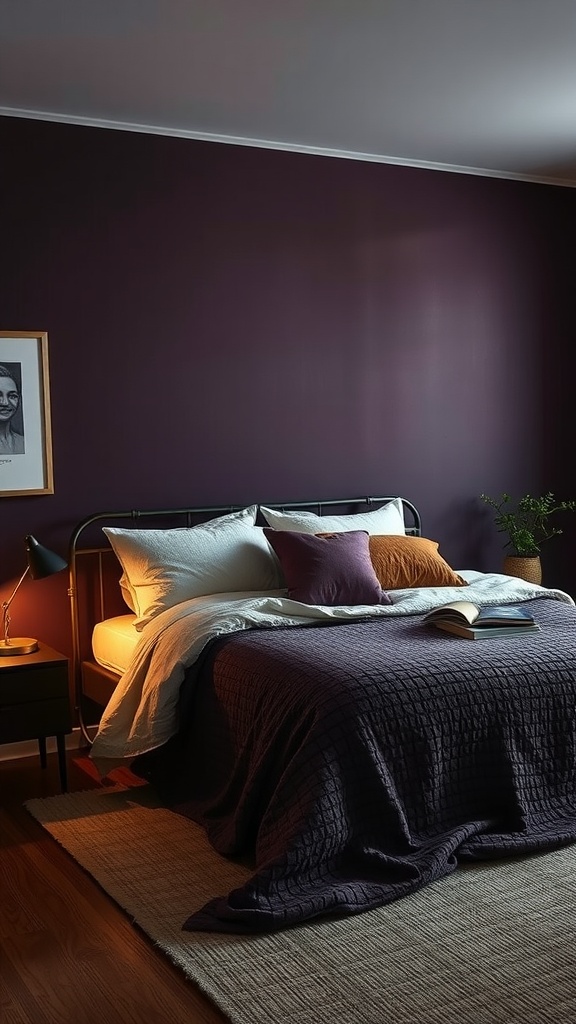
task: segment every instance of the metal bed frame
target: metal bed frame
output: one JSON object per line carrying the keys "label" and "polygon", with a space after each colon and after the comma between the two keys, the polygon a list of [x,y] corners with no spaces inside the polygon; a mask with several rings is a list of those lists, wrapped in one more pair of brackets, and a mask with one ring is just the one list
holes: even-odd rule
{"label": "metal bed frame", "polygon": [[[161,521],[161,528],[192,527],[216,516],[242,510],[248,503],[234,505],[209,505],[167,509],[117,511],[96,513],[79,522],[71,534],[68,553],[69,573],[68,595],[70,599],[72,635],[72,673],[76,709],[80,730],[85,743],[90,746],[93,740],[84,713],[86,699],[91,699],[93,704],[102,702],[84,693],[84,672],[99,677],[104,687],[112,688],[120,677],[93,662],[90,642],[93,625],[113,613],[108,610],[109,603],[115,606],[114,614],[119,614],[121,609],[125,609],[118,584],[120,567],[110,545],[102,546],[101,525],[120,520],[129,520],[137,529],[151,526],[150,520]],[[280,511],[307,510],[322,515],[325,509],[339,507],[343,510],[371,510],[399,497],[398,495],[386,495],[309,501],[260,503]],[[406,535],[421,536],[421,517],[415,506],[408,499],[400,498],[404,514]],[[92,538],[96,527],[100,527],[97,546],[82,546],[92,531]],[[80,590],[85,599],[86,608],[80,609]],[[113,580],[112,566],[117,573]],[[86,577],[81,587],[83,571]]]}

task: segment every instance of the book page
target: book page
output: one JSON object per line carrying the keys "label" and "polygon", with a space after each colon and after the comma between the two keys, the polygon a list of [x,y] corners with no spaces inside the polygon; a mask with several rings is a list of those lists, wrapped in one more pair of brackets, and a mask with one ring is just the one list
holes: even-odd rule
{"label": "book page", "polygon": [[431,611],[425,616],[425,620],[435,619],[439,618],[458,621],[464,620],[471,625],[478,616],[479,610],[478,606],[471,602],[462,600],[448,603]]}

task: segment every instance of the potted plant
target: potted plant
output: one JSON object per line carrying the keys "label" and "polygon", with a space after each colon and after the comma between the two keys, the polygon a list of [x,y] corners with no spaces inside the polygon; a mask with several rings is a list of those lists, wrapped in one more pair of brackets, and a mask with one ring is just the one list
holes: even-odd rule
{"label": "potted plant", "polygon": [[537,583],[541,583],[542,575],[540,557],[541,546],[543,542],[563,532],[560,528],[551,522],[551,518],[559,512],[576,511],[576,501],[558,501],[550,491],[540,497],[524,496],[515,503],[509,494],[504,493],[497,499],[481,493],[481,499],[495,510],[495,524],[498,531],[508,535],[504,547],[510,549],[504,564],[504,572]]}

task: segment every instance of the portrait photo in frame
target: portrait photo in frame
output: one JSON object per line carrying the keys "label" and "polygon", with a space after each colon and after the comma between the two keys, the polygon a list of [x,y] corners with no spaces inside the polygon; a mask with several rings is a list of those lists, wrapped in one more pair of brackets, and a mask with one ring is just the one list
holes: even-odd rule
{"label": "portrait photo in frame", "polygon": [[0,497],[54,494],[48,358],[48,337],[46,332],[0,331]]}

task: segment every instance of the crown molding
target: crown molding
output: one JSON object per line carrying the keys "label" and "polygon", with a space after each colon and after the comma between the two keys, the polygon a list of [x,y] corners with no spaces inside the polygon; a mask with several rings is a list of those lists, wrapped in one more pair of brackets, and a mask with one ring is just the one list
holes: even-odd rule
{"label": "crown molding", "polygon": [[43,111],[20,109],[0,106],[0,116],[37,120],[144,134],[148,134],[233,145],[299,153],[303,154],[421,169],[550,185],[561,187],[576,188],[576,180],[482,168],[406,159],[392,156],[333,149],[270,140],[241,137],[143,124],[123,122]]}

